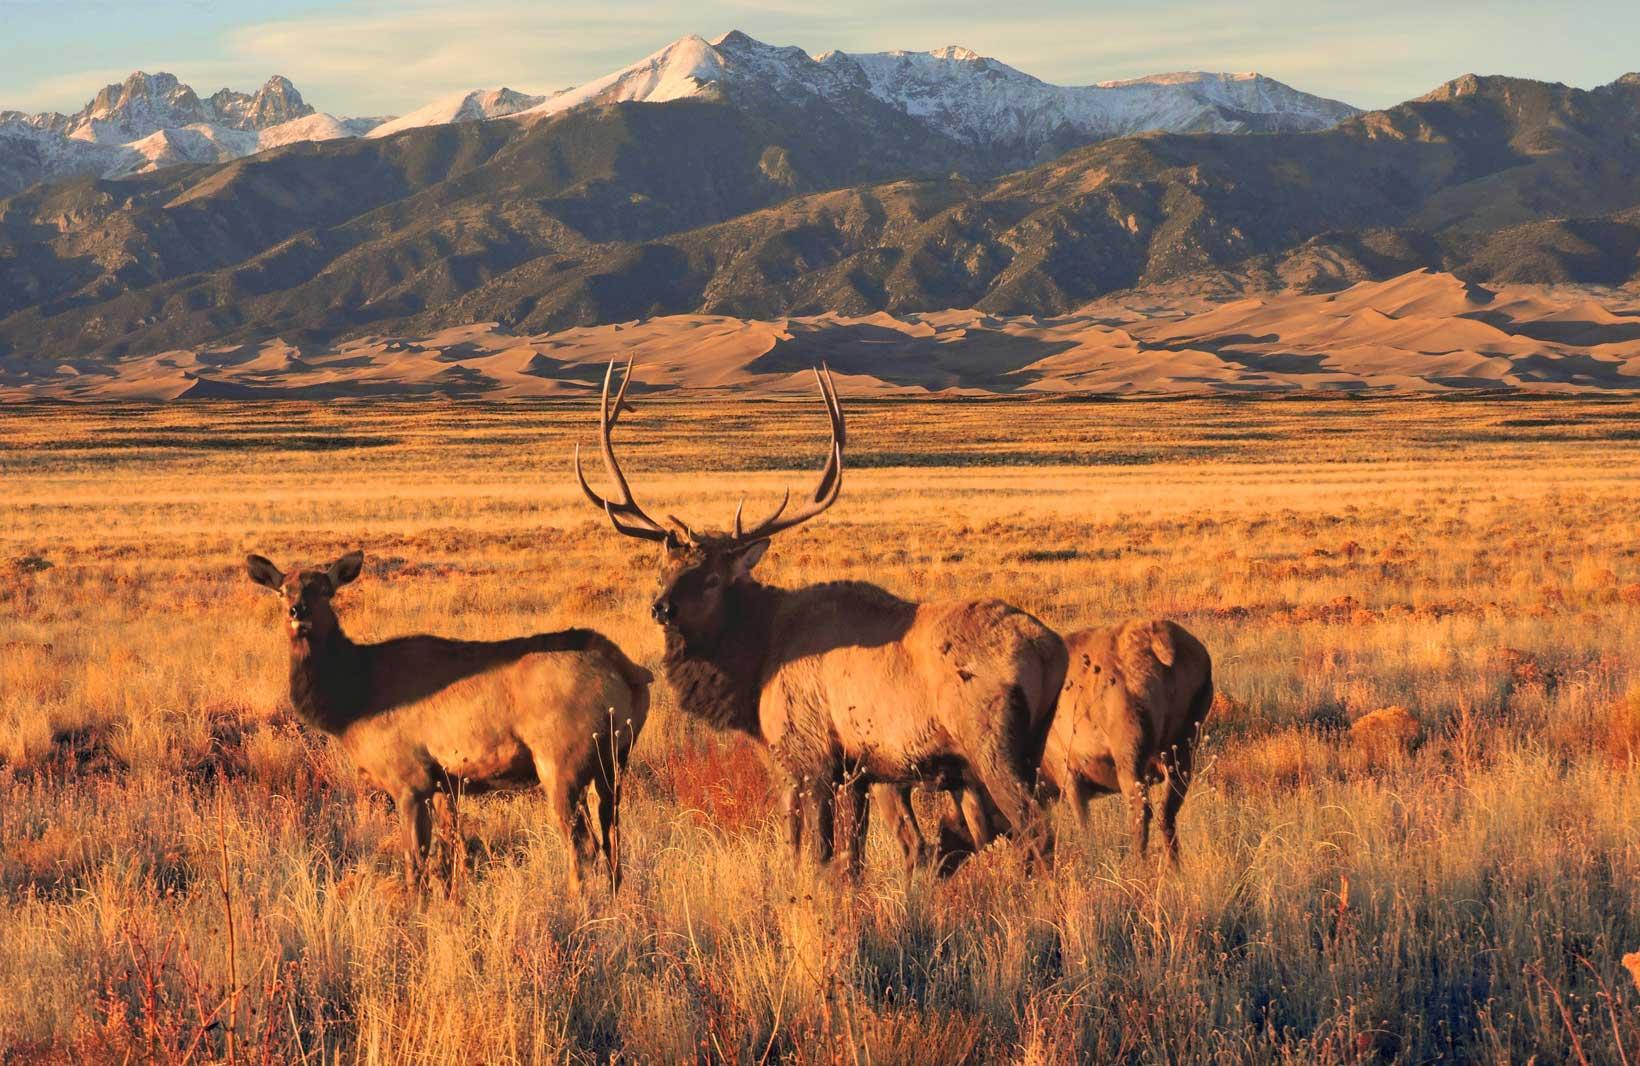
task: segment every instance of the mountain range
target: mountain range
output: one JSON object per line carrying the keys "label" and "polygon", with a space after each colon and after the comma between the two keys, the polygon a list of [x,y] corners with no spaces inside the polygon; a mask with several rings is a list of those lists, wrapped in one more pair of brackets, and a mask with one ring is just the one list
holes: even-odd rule
{"label": "mountain range", "polygon": [[[731,33],[713,43],[689,37],[601,80],[559,94],[464,93],[360,136],[294,143],[223,162],[162,167],[115,180],[88,176],[33,185],[0,202],[0,358],[112,357],[280,338],[299,346],[367,334],[429,335],[477,321],[524,333],[687,313],[738,316],[911,314],[960,307],[1000,315],[1064,315],[1112,291],[1171,285],[1202,292],[1327,291],[1428,267],[1480,282],[1628,282],[1640,275],[1640,75],[1591,90],[1503,77],[1463,76],[1414,101],[1369,114],[1251,75],[1174,75],[1075,89],[1058,88],[966,51],[812,56]],[[263,107],[202,101],[223,125],[281,118],[257,133],[318,117],[281,84]],[[59,125],[82,132],[106,121],[82,112]]]}
{"label": "mountain range", "polygon": [[37,183],[79,175],[113,177],[185,163],[215,162],[240,157],[286,144],[358,136],[380,125],[380,119],[342,119],[316,111],[287,79],[275,75],[253,94],[223,89],[205,99],[167,72],[153,75],[138,71],[119,84],[107,85],[75,114],[0,111],[0,195]]}
{"label": "mountain range", "polygon": [[526,114],[538,116],[614,102],[662,102],[684,98],[753,100],[774,96],[819,98],[858,114],[881,111],[911,125],[924,125],[995,157],[985,168],[994,171],[1044,158],[1073,145],[1144,130],[1240,132],[1323,128],[1357,112],[1347,104],[1315,97],[1256,74],[1170,74],[1087,87],[1057,87],[962,48],[849,56],[836,50],[814,59],[799,48],[774,48],[734,31],[713,42],[690,35],[623,69],[573,90],[536,96],[507,88],[470,90],[432,102],[401,117],[343,118],[314,111],[288,79],[275,75],[254,95],[224,89],[203,100],[172,74],[135,72],[122,83],[105,86],[77,113],[0,111],[0,196],[36,183],[84,174],[112,178],[184,163],[221,162],[297,142],[387,136],[417,128]]}

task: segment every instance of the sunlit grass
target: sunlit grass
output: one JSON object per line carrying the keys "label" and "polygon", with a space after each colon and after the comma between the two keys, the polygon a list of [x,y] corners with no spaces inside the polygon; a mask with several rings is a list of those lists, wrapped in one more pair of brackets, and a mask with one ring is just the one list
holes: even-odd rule
{"label": "sunlit grass", "polygon": [[[394,819],[333,746],[289,720],[276,604],[242,575],[245,551],[314,563],[362,546],[368,571],[338,599],[344,623],[361,640],[423,630],[479,638],[590,624],[657,669],[660,636],[647,618],[655,560],[584,506],[568,474],[570,441],[593,439],[585,405],[376,407],[251,405],[118,410],[11,409],[0,429],[0,1040],[14,1060],[100,1061],[226,1057],[230,1003],[237,1056],[248,1060],[953,1062],[965,1057],[1040,1062],[1640,1061],[1640,996],[1622,958],[1640,947],[1640,481],[1627,442],[1601,436],[1633,403],[852,404],[844,499],[827,517],[781,539],[759,571],[776,583],[867,578],[909,597],[1006,596],[1066,631],[1131,615],[1175,617],[1209,645],[1220,690],[1181,827],[1185,869],[1170,875],[1129,859],[1120,810],[1098,805],[1090,837],[1063,816],[1056,869],[1036,879],[1005,844],[942,884],[906,879],[879,831],[859,886],[790,865],[769,807],[770,776],[754,744],[708,733],[679,716],[664,689],[632,759],[623,842],[629,878],[621,897],[564,895],[566,852],[535,795],[470,801],[443,835],[467,863],[451,890],[413,898],[400,887]],[[755,508],[813,477],[826,429],[817,405],[640,401],[622,427],[638,492],[652,508],[722,525],[744,491]],[[1512,440],[1507,420],[1562,418],[1557,439]],[[954,456],[951,465],[899,469],[882,463],[907,454]],[[317,448],[312,439],[383,441],[377,448]],[[232,897],[236,971],[229,973],[225,900]]]}

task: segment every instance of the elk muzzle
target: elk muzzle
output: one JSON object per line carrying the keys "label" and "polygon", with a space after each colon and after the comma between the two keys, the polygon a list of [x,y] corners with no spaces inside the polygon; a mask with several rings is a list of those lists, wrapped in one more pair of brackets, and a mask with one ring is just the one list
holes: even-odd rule
{"label": "elk muzzle", "polygon": [[290,604],[288,610],[289,628],[294,637],[304,635],[311,630],[311,621],[307,605],[299,600]]}
{"label": "elk muzzle", "polygon": [[651,608],[652,616],[656,623],[664,626],[670,624],[676,616],[676,608],[670,597],[664,595],[653,601]]}

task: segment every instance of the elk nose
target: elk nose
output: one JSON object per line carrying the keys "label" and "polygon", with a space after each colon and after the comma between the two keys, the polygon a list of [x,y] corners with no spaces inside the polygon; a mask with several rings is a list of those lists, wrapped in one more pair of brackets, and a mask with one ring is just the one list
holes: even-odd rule
{"label": "elk nose", "polygon": [[664,625],[671,621],[675,613],[673,604],[668,597],[663,596],[655,600],[652,605],[652,616],[657,623]]}
{"label": "elk nose", "polygon": [[308,613],[306,605],[301,602],[297,602],[290,605],[289,610],[289,616],[292,621],[299,621],[305,619]]}

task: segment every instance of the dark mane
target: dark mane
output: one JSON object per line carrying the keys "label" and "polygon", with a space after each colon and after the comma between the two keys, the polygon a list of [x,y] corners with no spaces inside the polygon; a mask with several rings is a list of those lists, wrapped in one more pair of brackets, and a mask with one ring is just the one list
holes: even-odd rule
{"label": "dark mane", "polygon": [[719,729],[734,729],[754,735],[760,734],[759,707],[765,657],[774,601],[780,591],[752,583],[734,585],[729,620],[723,630],[748,639],[727,640],[710,649],[690,648],[675,627],[666,629],[663,671],[683,711]]}

